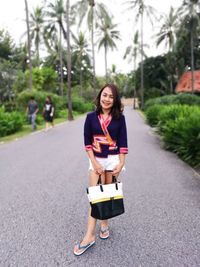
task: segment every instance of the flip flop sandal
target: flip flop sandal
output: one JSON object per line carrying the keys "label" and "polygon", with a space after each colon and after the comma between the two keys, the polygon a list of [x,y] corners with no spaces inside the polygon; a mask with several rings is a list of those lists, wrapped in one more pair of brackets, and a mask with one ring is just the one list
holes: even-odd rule
{"label": "flip flop sandal", "polygon": [[81,247],[80,243],[76,246],[78,246],[78,250],[81,250],[79,252],[77,251],[78,252],[74,251],[74,254],[77,256],[83,255],[82,254],[92,246],[95,245],[95,241],[93,241],[89,243],[86,245],[82,245]]}
{"label": "flip flop sandal", "polygon": [[100,238],[103,239],[107,239],[109,236],[109,228],[104,228],[106,229],[100,229]]}

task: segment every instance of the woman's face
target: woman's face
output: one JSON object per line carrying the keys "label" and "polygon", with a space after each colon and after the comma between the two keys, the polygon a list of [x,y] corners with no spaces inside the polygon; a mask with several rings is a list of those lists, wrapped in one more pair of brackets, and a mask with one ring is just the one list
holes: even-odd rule
{"label": "woman's face", "polygon": [[114,98],[112,92],[112,91],[109,87],[105,87],[102,92],[100,98],[100,104],[103,110],[111,110],[112,107],[114,102]]}

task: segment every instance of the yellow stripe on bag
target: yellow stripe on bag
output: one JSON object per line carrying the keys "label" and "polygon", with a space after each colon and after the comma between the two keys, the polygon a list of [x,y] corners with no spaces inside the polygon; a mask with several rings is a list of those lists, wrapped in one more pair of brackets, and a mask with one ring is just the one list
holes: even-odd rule
{"label": "yellow stripe on bag", "polygon": [[123,196],[121,195],[113,197],[99,199],[97,200],[91,201],[91,204],[94,204],[107,201],[114,199],[112,200],[119,199],[123,199]]}

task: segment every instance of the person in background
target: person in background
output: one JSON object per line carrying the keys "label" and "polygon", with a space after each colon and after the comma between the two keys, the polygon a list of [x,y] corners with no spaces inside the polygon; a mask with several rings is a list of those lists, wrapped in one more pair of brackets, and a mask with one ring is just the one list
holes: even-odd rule
{"label": "person in background", "polygon": [[46,132],[49,128],[49,124],[50,122],[52,128],[54,125],[53,121],[54,117],[54,110],[55,110],[53,105],[52,100],[50,96],[47,96],[43,110],[43,115],[46,123],[45,128]]}
{"label": "person in background", "polygon": [[29,120],[32,125],[32,129],[33,131],[36,130],[37,126],[36,128],[36,117],[39,110],[38,105],[33,96],[32,97],[31,95],[30,100],[28,103],[27,110],[26,110],[28,117]]}
{"label": "person in background", "polygon": [[[125,162],[125,157],[128,152],[127,139],[127,134],[125,118],[123,114],[123,110],[117,86],[110,84],[106,84],[100,91],[96,99],[96,111],[87,114],[84,126],[84,139],[85,147],[89,160],[89,186],[96,186],[100,174],[104,184],[108,184],[112,183],[112,176],[118,176],[124,168]],[[74,254],[78,256],[84,253],[89,248],[95,244],[96,234],[96,219],[91,216],[91,210],[90,208],[88,219],[87,229],[83,239],[74,248]],[[102,220],[100,223],[99,237],[104,240],[110,237],[108,220]],[[105,127],[106,127],[109,134],[106,134]]]}

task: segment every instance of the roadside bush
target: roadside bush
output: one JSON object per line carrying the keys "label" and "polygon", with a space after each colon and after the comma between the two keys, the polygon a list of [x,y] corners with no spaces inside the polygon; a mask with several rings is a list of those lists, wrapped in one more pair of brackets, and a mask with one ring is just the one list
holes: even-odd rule
{"label": "roadside bush", "polygon": [[23,121],[23,117],[19,112],[15,112],[7,113],[2,107],[0,110],[0,137],[6,136],[7,135],[12,134],[16,132],[22,128],[24,120]]}
{"label": "roadside bush", "polygon": [[164,108],[162,108],[158,117],[158,122],[157,126],[159,130],[160,134],[161,133],[165,130],[165,124],[172,120],[173,121],[174,121],[181,116],[187,116],[190,112],[191,107],[187,105],[179,105],[181,104],[177,105],[161,106]]}
{"label": "roadside bush", "polygon": [[94,109],[94,105],[92,103],[86,102],[82,99],[82,98],[77,97],[73,98],[72,102],[72,106],[73,110],[78,112],[81,113],[92,111]]}
{"label": "roadside bush", "polygon": [[173,95],[169,95],[161,97],[153,98],[155,99],[150,99],[145,102],[145,106],[144,108],[145,110],[149,108],[150,106],[155,105],[166,105],[177,104],[194,105],[199,105],[200,107],[200,97],[196,95],[186,94],[187,93],[183,93],[181,94]]}
{"label": "roadside bush", "polygon": [[152,106],[151,106],[147,109],[145,113],[146,115],[147,122],[152,126],[154,127],[158,124],[159,120],[159,117],[162,110],[165,109],[165,106],[159,105],[154,105]]}
{"label": "roadside bush", "polygon": [[191,165],[196,167],[200,167],[200,110],[198,107],[192,107],[188,110],[187,115],[181,115],[175,120],[171,120],[167,122],[164,128],[163,135],[163,139],[165,143],[166,148],[171,150],[176,153],[185,161]]}

